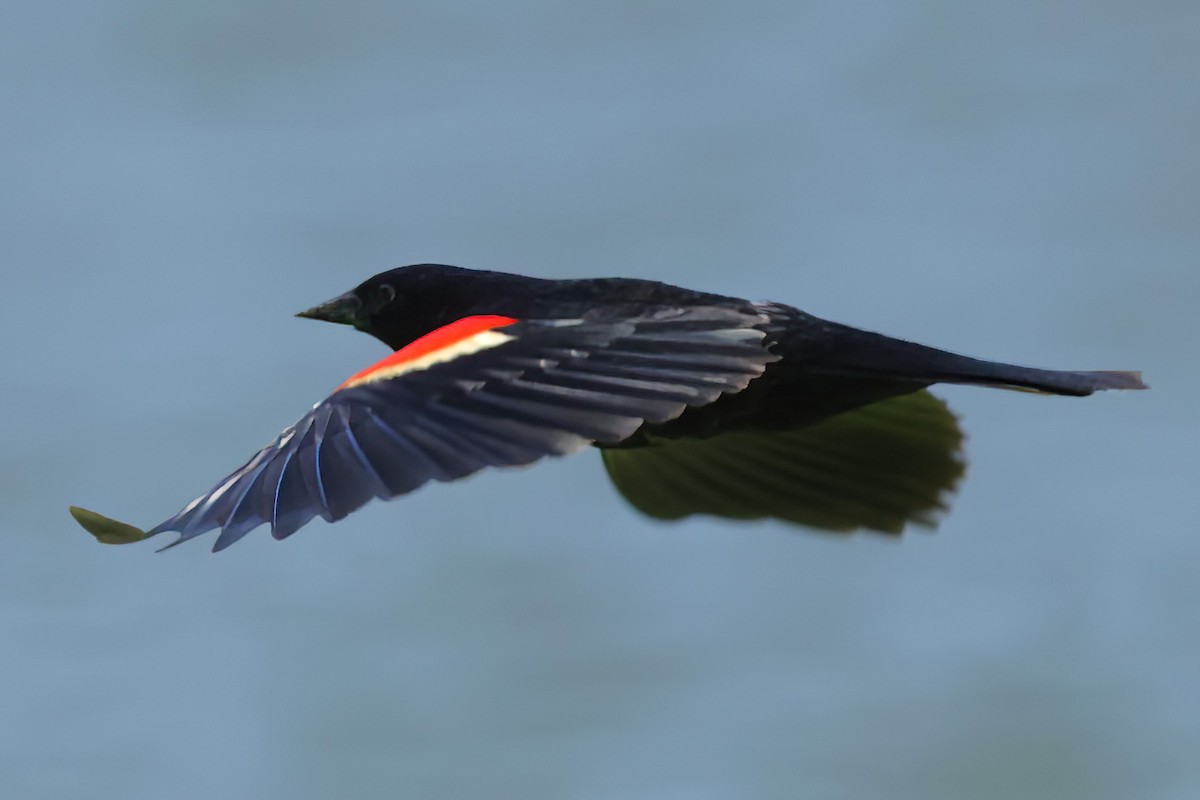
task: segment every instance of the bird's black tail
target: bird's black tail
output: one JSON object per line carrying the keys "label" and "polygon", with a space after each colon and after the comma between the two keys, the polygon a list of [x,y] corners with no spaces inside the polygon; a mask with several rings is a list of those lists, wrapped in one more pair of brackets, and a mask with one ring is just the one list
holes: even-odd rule
{"label": "bird's black tail", "polygon": [[937,383],[960,383],[1073,396],[1085,396],[1101,390],[1127,390],[1146,389],[1139,371],[1065,371],[1040,369],[970,358],[934,348],[810,317],[792,321],[781,343],[785,348],[807,342],[806,365],[815,371],[866,377],[892,378],[927,385]]}

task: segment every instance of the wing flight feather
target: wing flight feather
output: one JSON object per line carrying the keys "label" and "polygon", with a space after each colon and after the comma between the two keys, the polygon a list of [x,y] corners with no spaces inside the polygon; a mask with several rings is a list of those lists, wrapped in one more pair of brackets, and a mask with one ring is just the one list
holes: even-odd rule
{"label": "wing flight feather", "polygon": [[214,551],[226,548],[260,525],[269,524],[276,539],[289,536],[314,517],[337,521],[375,497],[387,499],[410,492],[428,482],[457,480],[486,467],[521,466],[547,456],[565,455],[592,443],[613,444],[629,436],[645,422],[662,422],[680,415],[687,407],[708,404],[724,393],[740,391],[777,358],[767,350],[759,311],[715,306],[684,309],[670,308],[640,317],[607,319],[599,313],[575,320],[516,320],[494,317],[497,336],[483,322],[461,323],[474,339],[464,346],[443,332],[436,348],[424,342],[418,359],[406,360],[403,349],[354,376],[217,486],[144,534],[178,531],[177,544],[218,528]]}

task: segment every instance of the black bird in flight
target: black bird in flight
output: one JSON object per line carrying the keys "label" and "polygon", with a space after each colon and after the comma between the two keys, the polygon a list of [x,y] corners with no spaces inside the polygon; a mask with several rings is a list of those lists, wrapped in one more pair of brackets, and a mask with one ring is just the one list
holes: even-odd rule
{"label": "black bird in flight", "polygon": [[298,315],[352,326],[381,340],[395,352],[350,377],[252,458],[173,516],[146,531],[74,506],[73,517],[102,542],[125,543],[174,530],[178,543],[219,529],[213,550],[224,549],[261,524],[282,540],[318,515],[332,523],[376,497],[390,499],[433,481],[456,481],[486,467],[512,467],[596,445],[616,489],[637,509],[661,520],[704,514],[737,519],[773,518],[824,530],[899,533],[909,521],[930,526],[964,471],[957,418],[925,388],[934,383],[961,383],[1082,397],[1102,389],[1145,389],[1138,372],[1050,371],[979,360],[830,322],[780,303],[759,303],[636,279],[549,280],[425,263],[380,273],[349,292]]}

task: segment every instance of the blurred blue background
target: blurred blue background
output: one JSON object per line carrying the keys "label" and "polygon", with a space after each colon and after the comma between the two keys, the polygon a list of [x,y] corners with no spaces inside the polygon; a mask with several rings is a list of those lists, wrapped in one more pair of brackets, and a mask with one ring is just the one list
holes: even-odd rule
{"label": "blurred blue background", "polygon": [[[0,14],[0,263],[6,433],[0,459],[0,643],[0,793],[9,798],[412,797],[633,798],[1194,798],[1200,790],[1200,620],[1197,377],[1200,228],[1200,6],[1194,3],[664,2],[63,2],[8,4]],[[201,542],[156,556],[153,546],[99,547],[67,517],[69,502],[151,525],[215,482],[350,373],[383,355],[367,336],[289,316],[391,266],[429,260],[553,277],[628,275],[797,305],[823,316],[968,353],[1052,367],[1143,369],[1154,391],[1074,400],[955,388],[940,391],[964,417],[972,466],[952,513],[934,536],[823,538],[768,524],[652,524],[621,504],[594,454],[425,490],[276,544],[261,530],[217,557]]]}

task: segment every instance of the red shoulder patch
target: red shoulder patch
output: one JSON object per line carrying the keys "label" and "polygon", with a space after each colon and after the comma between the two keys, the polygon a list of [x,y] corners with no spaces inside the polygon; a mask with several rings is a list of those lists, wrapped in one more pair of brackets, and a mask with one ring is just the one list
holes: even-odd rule
{"label": "red shoulder patch", "polygon": [[436,364],[503,344],[515,337],[495,331],[495,329],[516,323],[517,319],[496,315],[478,315],[464,318],[431,331],[379,361],[356,373],[337,387],[336,391],[380,380],[392,379],[409,372],[426,369]]}

